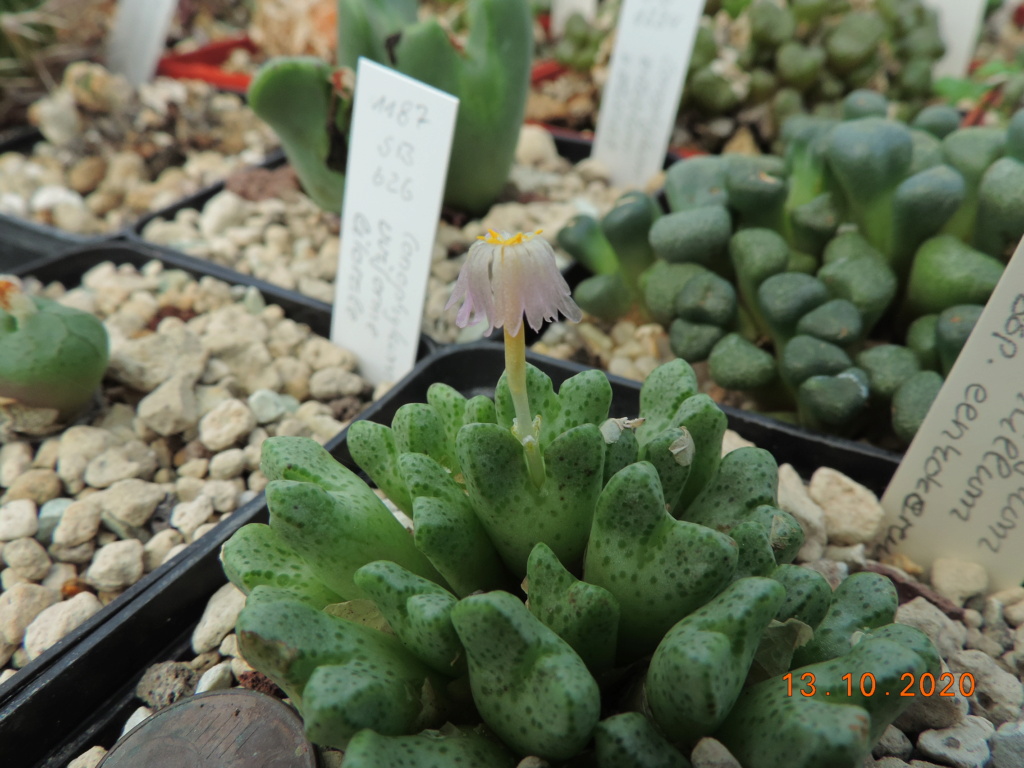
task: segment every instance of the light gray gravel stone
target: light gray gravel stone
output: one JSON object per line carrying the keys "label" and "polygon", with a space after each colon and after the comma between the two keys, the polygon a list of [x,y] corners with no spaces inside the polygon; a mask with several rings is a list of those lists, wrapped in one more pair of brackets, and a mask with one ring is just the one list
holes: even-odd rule
{"label": "light gray gravel stone", "polygon": [[812,500],[802,479],[791,464],[782,464],[779,468],[779,482],[778,495],[779,507],[796,518],[804,532],[804,542],[798,554],[798,558],[803,561],[814,561],[823,557],[827,541],[824,513],[820,506]]}
{"label": "light gray gravel stone", "polygon": [[29,499],[19,499],[0,506],[0,542],[7,542],[19,538],[36,536],[38,528],[38,517],[36,504]]}
{"label": "light gray gravel stone", "polygon": [[184,543],[184,538],[180,532],[173,528],[168,528],[154,534],[144,546],[143,560],[145,572],[149,572],[157,568],[164,560],[171,549]]}
{"label": "light gray gravel stone", "polygon": [[199,440],[210,450],[219,451],[230,447],[248,435],[257,425],[255,416],[246,404],[240,400],[232,398],[221,402],[202,418],[199,423]]}
{"label": "light gray gravel stone", "polygon": [[742,768],[739,762],[722,743],[711,737],[704,737],[695,745],[690,758],[693,768]]}
{"label": "light gray gravel stone", "polygon": [[132,478],[149,479],[158,468],[158,458],[152,449],[142,441],[135,440],[108,449],[88,463],[84,475],[85,483],[94,488],[106,488],[121,480]]}
{"label": "light gray gravel stone", "polygon": [[209,475],[212,480],[229,480],[241,475],[246,470],[246,459],[244,451],[239,448],[232,448],[214,455],[209,462]]}
{"label": "light gray gravel stone", "polygon": [[990,759],[988,740],[995,731],[994,725],[982,717],[970,715],[963,722],[951,727],[940,730],[929,730],[922,733],[917,740],[917,748],[923,755],[953,768],[985,768]]}
{"label": "light gray gravel stone", "polygon": [[259,389],[249,395],[247,402],[255,417],[258,424],[266,424],[279,420],[288,410],[285,395],[268,389]]}
{"label": "light gray gravel stone", "polygon": [[27,537],[8,542],[4,546],[2,552],[3,561],[12,569],[25,579],[35,582],[45,577],[51,565],[51,560],[45,548],[33,538]]}
{"label": "light gray gravel stone", "polygon": [[202,616],[193,633],[192,640],[192,648],[197,654],[216,649],[227,635],[233,630],[239,614],[245,603],[245,595],[232,584],[228,583],[221,587],[210,599]]}
{"label": "light gray gravel stone", "polygon": [[51,588],[59,591],[66,582],[76,578],[78,572],[75,564],[60,562],[55,562],[51,566],[47,574],[40,583],[42,586]]}
{"label": "light gray gravel stone", "polygon": [[208,496],[200,495],[192,501],[179,503],[174,508],[171,515],[170,523],[188,539],[198,527],[209,521],[214,512],[212,500]]}
{"label": "light gray gravel stone", "polygon": [[815,471],[808,486],[808,494],[823,510],[829,543],[837,545],[849,545],[868,542],[872,540],[880,528],[884,513],[878,499],[870,490],[834,469],[823,467]]}
{"label": "light gray gravel stone", "polygon": [[26,629],[43,610],[60,601],[60,591],[32,583],[22,583],[15,585],[0,595],[0,642],[17,647],[22,642]]}
{"label": "light gray gravel stone", "polygon": [[54,470],[45,468],[30,468],[17,477],[0,499],[0,504],[5,504],[18,499],[30,499],[38,506],[61,495],[63,491],[63,486],[60,479]]}
{"label": "light gray gravel stone", "polygon": [[[956,687],[960,676],[956,676],[952,690],[957,692],[952,697],[932,696],[927,697],[921,696],[915,697],[910,705],[892,724],[906,734],[915,734],[925,730],[949,728],[963,721],[968,714],[970,707],[968,699],[960,694]],[[943,672],[948,670],[943,664]]]}
{"label": "light gray gravel stone", "polygon": [[365,383],[362,378],[345,367],[339,366],[331,366],[315,371],[309,379],[310,394],[317,400],[327,401],[347,396],[356,396],[364,389]]}
{"label": "light gray gravel stone", "polygon": [[155,710],[149,707],[141,706],[134,710],[126,721],[122,729],[121,734],[123,736],[153,715]]}
{"label": "light gray gravel stone", "polygon": [[95,494],[73,502],[67,506],[53,532],[52,538],[53,544],[63,547],[72,547],[91,542],[97,534],[99,529],[102,511],[101,506],[97,503]]}
{"label": "light gray gravel stone", "polygon": [[107,489],[96,495],[98,502],[108,514],[129,526],[138,528],[146,524],[152,516],[160,502],[166,497],[166,491],[161,485],[136,478],[128,478],[116,482]]}
{"label": "light gray gravel stone", "polygon": [[92,426],[78,425],[66,429],[60,439],[58,453],[57,472],[69,494],[77,494],[86,486],[83,477],[86,468],[91,461],[117,442],[116,437],[108,430]]}
{"label": "light gray gravel stone", "polygon": [[974,562],[950,558],[938,558],[932,565],[930,579],[932,585],[938,593],[946,597],[961,607],[969,597],[984,593],[988,586],[988,573],[984,567]]}
{"label": "light gray gravel stone", "polygon": [[214,666],[202,674],[197,684],[196,689],[197,694],[209,691],[222,690],[232,687],[233,682],[233,678],[230,661],[225,661]]}
{"label": "light gray gravel stone", "polygon": [[897,728],[891,725],[886,728],[878,742],[872,749],[872,756],[878,759],[885,757],[894,757],[904,761],[908,759],[913,751],[913,744],[907,736]]}
{"label": "light gray gravel stone", "polygon": [[1017,720],[1021,714],[1021,709],[1024,704],[1024,687],[1018,679],[998,665],[992,657],[980,650],[964,650],[953,655],[948,661],[951,671],[959,673],[969,673],[973,676],[975,684],[975,692],[970,698],[972,713],[988,718],[997,726]]}
{"label": "light gray gravel stone", "polygon": [[74,503],[73,499],[65,497],[58,497],[47,502],[40,507],[38,512],[36,538],[42,544],[47,545],[51,543],[54,531],[69,506]]}
{"label": "light gray gravel stone", "polygon": [[149,706],[158,709],[165,707],[184,697],[193,694],[200,675],[187,664],[182,662],[164,662],[148,667],[136,687],[136,696]]}
{"label": "light gray gravel stone", "polygon": [[0,487],[6,488],[13,484],[16,478],[29,469],[32,465],[33,453],[32,447],[26,441],[13,441],[0,445]]}
{"label": "light gray gravel stone", "polygon": [[1024,768],[1024,722],[1003,723],[991,738],[989,744],[992,755],[992,768]]}
{"label": "light gray gravel stone", "polygon": [[187,375],[198,379],[205,367],[208,354],[199,337],[176,318],[168,318],[160,322],[156,333],[132,339],[122,339],[118,342],[112,342],[108,374],[117,380],[142,392],[151,392],[174,375]]}
{"label": "light gray gravel stone", "polygon": [[102,606],[98,598],[90,592],[84,591],[67,600],[55,604],[43,610],[25,630],[24,646],[29,659],[34,659],[100,610]]}
{"label": "light gray gravel stone", "polygon": [[931,640],[943,658],[948,658],[963,648],[967,638],[967,628],[962,624],[951,619],[938,608],[924,597],[918,597],[898,607],[896,615],[896,622],[915,627],[925,633]]}
{"label": "light gray gravel stone", "polygon": [[96,545],[95,541],[91,540],[80,544],[72,546],[68,546],[57,544],[51,544],[48,550],[52,557],[56,560],[63,562],[78,564],[84,564],[90,562],[95,551]]}
{"label": "light gray gravel stone", "polygon": [[313,371],[318,371],[325,368],[337,366],[350,370],[355,370],[357,363],[355,355],[350,351],[337,346],[324,337],[312,336],[303,343],[299,349],[298,359],[310,366]]}
{"label": "light gray gravel stone", "polygon": [[138,407],[138,418],[148,427],[161,436],[169,436],[181,433],[198,423],[199,415],[195,391],[196,377],[186,373],[180,373],[172,376],[140,401]]}
{"label": "light gray gravel stone", "polygon": [[112,592],[124,589],[138,581],[144,573],[143,557],[144,551],[142,542],[137,539],[128,539],[114,542],[102,547],[96,552],[92,563],[85,573],[84,580],[100,591]]}
{"label": "light gray gravel stone", "polygon": [[95,746],[73,760],[68,764],[67,768],[97,768],[100,762],[107,755],[107,750],[101,746]]}

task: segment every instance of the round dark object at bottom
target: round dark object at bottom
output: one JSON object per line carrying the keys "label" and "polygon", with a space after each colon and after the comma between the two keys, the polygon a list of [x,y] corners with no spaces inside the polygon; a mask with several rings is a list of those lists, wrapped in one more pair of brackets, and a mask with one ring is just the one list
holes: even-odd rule
{"label": "round dark object at bottom", "polygon": [[302,720],[294,711],[275,698],[250,691],[236,689],[205,693],[183,699],[159,711],[121,738],[98,765],[102,768],[317,768],[316,751],[304,735]]}

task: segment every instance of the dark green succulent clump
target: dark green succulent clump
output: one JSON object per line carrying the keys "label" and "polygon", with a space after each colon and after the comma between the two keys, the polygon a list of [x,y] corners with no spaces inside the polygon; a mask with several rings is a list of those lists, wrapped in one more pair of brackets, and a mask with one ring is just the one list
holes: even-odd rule
{"label": "dark green succulent clump", "polygon": [[696,129],[710,117],[736,114],[760,105],[769,108],[777,127],[789,115],[802,112],[838,112],[837,103],[852,90],[870,88],[890,94],[905,115],[914,114],[932,94],[931,66],[945,53],[935,11],[921,0],[881,0],[856,8],[844,0],[726,0],[708,3],[697,36],[682,107],[683,116],[692,117]]}
{"label": "dark green succulent clump", "polygon": [[[958,114],[946,107],[924,109],[910,125],[886,118],[887,101],[876,93],[858,90],[844,100],[844,119],[798,116],[788,121],[783,132],[784,155],[696,157],[674,165],[667,173],[665,191],[670,213],[650,212],[635,199],[624,201],[600,222],[579,216],[558,234],[559,244],[596,274],[580,283],[573,296],[583,309],[609,322],[635,306],[667,328],[674,353],[691,362],[708,360],[710,376],[724,388],[744,391],[765,410],[779,412],[813,429],[903,444],[911,439],[937,390],[921,372],[946,375],[1024,231],[1024,109],[1004,128],[957,128]],[[954,325],[942,320],[949,312],[958,319]],[[898,394],[905,384],[914,393]],[[637,234],[647,222],[646,238]]]}
{"label": "dark green succulent clump", "polygon": [[[414,520],[411,535],[367,484],[310,439],[274,436],[263,445],[270,525],[246,525],[223,547],[224,572],[248,597],[237,625],[241,653],[280,686],[298,707],[313,741],[347,750],[343,766],[510,766],[532,754],[555,764],[581,759],[598,766],[684,766],[696,740],[714,734],[749,767],[827,765],[858,767],[908,700],[895,695],[903,675],[938,671],[939,658],[923,633],[892,623],[897,603],[893,584],[875,573],[852,575],[834,592],[817,572],[791,564],[804,538],[796,520],[777,506],[777,466],[769,452],[745,447],[721,457],[726,417],[697,387],[691,367],[679,359],[654,371],[642,390],[640,420],[607,419],[612,392],[605,375],[591,370],[572,377],[555,392],[549,378],[531,366],[528,376],[529,401],[540,416],[544,477],[538,482],[528,471],[522,446],[511,430],[514,409],[503,377],[493,398],[465,398],[446,385],[433,384],[424,403],[402,406],[390,427],[359,421],[348,431],[351,454],[395,506]],[[879,683],[877,696],[847,695],[844,675],[871,672]],[[793,696],[787,682],[814,673],[821,697]]]}

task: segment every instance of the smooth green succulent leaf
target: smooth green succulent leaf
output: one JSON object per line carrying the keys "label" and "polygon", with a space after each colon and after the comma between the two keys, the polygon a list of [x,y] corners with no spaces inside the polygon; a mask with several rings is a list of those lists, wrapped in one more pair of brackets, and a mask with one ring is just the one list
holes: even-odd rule
{"label": "smooth green succulent leaf", "polygon": [[528,605],[530,612],[570,645],[595,675],[610,669],[615,659],[619,618],[619,606],[613,595],[601,587],[579,580],[564,567],[550,547],[540,541],[532,551],[527,563]]}
{"label": "smooth green succulent leaf", "polygon": [[514,768],[519,761],[494,741],[472,732],[466,733],[458,732],[453,728],[446,731],[426,730],[414,735],[398,736],[384,736],[370,729],[359,730],[350,740],[345,750],[344,763],[347,768],[378,768],[401,765],[407,768],[450,768],[454,765],[471,766],[475,768]]}
{"label": "smooth green succulent leaf", "polygon": [[475,513],[464,490],[442,466],[428,456],[417,454],[404,454],[400,459],[400,466],[413,498],[414,541],[416,546],[446,580],[455,594],[461,597],[478,590],[496,589],[506,585],[510,579],[493,544]]}
{"label": "smooth green succulent leaf", "polygon": [[257,115],[274,129],[305,191],[320,208],[329,211],[340,211],[345,184],[344,164],[338,162],[338,149],[335,145],[338,126],[332,86],[333,67],[317,58],[309,57],[278,57],[266,62],[254,76],[247,93],[249,105]]}
{"label": "smooth green succulent leaf", "polygon": [[473,698],[483,721],[519,755],[534,755],[550,761],[564,760],[576,755],[591,739],[600,715],[600,692],[596,682],[581,659],[569,645],[531,613],[519,599],[506,592],[492,592],[463,598],[452,610],[452,620],[467,653]]}
{"label": "smooth green succulent leaf", "polygon": [[353,475],[352,486],[343,492],[329,492],[312,483],[283,480],[272,481],[265,490],[270,514],[270,525],[284,542],[301,554],[321,582],[345,599],[366,597],[352,580],[352,575],[359,567],[375,560],[392,560],[429,579],[442,583],[443,579],[414,544],[412,536],[367,485]]}
{"label": "smooth green succulent leaf", "polygon": [[735,570],[738,552],[735,542],[727,536],[704,526],[675,520],[667,511],[657,471],[649,462],[638,462],[619,471],[606,485],[599,499],[584,563],[584,580],[605,588],[614,595],[620,606],[619,661],[632,660],[653,649],[669,627],[707,601],[724,588]]}
{"label": "smooth green succulent leaf", "polygon": [[416,575],[392,562],[376,561],[359,568],[354,575],[355,584],[374,601],[400,641],[412,654],[439,673],[451,677],[461,674],[465,670],[464,652],[452,625],[450,615],[451,609],[457,602],[457,598],[445,589],[433,582]]}
{"label": "smooth green succulent leaf", "polygon": [[767,450],[751,447],[743,447],[730,452],[722,457],[716,473],[696,498],[685,509],[681,515],[683,519],[719,530],[726,531],[748,518],[755,509],[763,505],[777,506],[778,466],[774,458]]}
{"label": "smooth green succulent leaf", "polygon": [[[292,436],[272,436],[262,443],[260,469],[269,481],[284,480],[315,483],[327,491],[345,492],[361,482],[356,475],[333,458],[323,446],[311,438]],[[356,421],[352,426],[357,433],[372,422]]]}
{"label": "smooth green succulent leaf", "polygon": [[283,541],[269,525],[251,523],[240,528],[222,547],[220,558],[225,574],[234,585],[247,594],[260,585],[274,586],[285,590],[298,600],[318,609],[341,600],[340,596],[321,583],[313,571],[297,552]]}
{"label": "smooth green succulent leaf", "polygon": [[[844,656],[794,670],[791,678],[781,676],[769,679],[744,690],[729,717],[715,735],[746,768],[817,768],[822,765],[859,766],[869,757],[872,746],[885,729],[912,700],[898,695],[905,686],[905,676],[912,675],[917,679],[927,668],[925,661],[914,651],[888,639],[869,639],[861,642]],[[864,696],[858,687],[861,677],[869,674],[876,684],[872,697]],[[844,676],[857,681],[850,689]],[[807,685],[813,680],[813,694]]]}
{"label": "smooth green succulent leaf", "polygon": [[763,633],[784,599],[785,589],[771,578],[740,578],[708,603],[674,625],[666,634],[653,654],[644,685],[646,703],[662,731],[671,734],[674,740],[690,745],[713,732],[727,717],[739,695]]}
{"label": "smooth green succulent leaf", "polygon": [[854,633],[878,628],[893,621],[898,603],[895,587],[890,579],[875,573],[865,571],[851,575],[836,588],[828,611],[815,630],[815,636],[811,642],[796,651],[793,664],[802,666],[840,657],[849,652]]}
{"label": "smooth green succulent leaf", "polygon": [[675,508],[686,484],[695,458],[695,442],[687,429],[679,427],[671,427],[645,444],[640,450],[637,460],[650,462],[658,472],[666,504],[670,511]]}
{"label": "smooth green succulent leaf", "polygon": [[781,583],[786,588],[786,596],[775,617],[780,623],[792,619],[796,619],[813,629],[817,627],[827,613],[832,601],[832,589],[821,574],[809,568],[788,564],[782,564],[770,576]]}
{"label": "smooth green succulent leaf", "polygon": [[676,415],[684,401],[696,394],[698,390],[696,376],[690,366],[684,360],[674,360],[657,367],[642,384],[640,395],[640,416],[645,420],[636,430],[637,441],[642,445],[668,428],[680,425],[675,422]]}
{"label": "smooth green succulent leaf", "polygon": [[522,444],[506,429],[497,425],[471,424],[459,432],[457,448],[469,498],[477,515],[506,565],[519,576],[525,574],[528,555],[538,541],[546,542],[568,567],[574,567],[582,558],[597,499],[603,483],[604,440],[597,426],[589,424],[574,427],[553,440],[544,451],[545,481],[540,487],[535,485],[528,472]]}
{"label": "smooth green succulent leaf", "polygon": [[413,682],[418,690],[429,673],[428,669],[405,650],[395,637],[361,624],[326,614],[298,601],[282,599],[272,592],[264,596],[265,587],[256,587],[239,616],[236,626],[240,651],[251,664],[281,687],[303,712],[303,690],[318,667],[356,662],[365,668],[379,670]]}
{"label": "smooth green succulent leaf", "polygon": [[605,719],[598,723],[595,733],[595,748],[598,768],[690,768],[691,764],[656,728],[646,716],[639,712],[624,712]]}
{"label": "smooth green succulent leaf", "polygon": [[398,466],[399,450],[394,432],[390,427],[364,420],[352,423],[347,434],[347,442],[351,455],[358,465],[371,479],[405,514],[410,515],[412,510],[412,498]]}

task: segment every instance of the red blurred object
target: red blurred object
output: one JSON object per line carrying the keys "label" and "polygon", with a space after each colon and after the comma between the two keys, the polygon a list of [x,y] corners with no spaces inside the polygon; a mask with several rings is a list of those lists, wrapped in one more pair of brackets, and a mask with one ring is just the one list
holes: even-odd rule
{"label": "red blurred object", "polygon": [[531,72],[531,82],[535,84],[541,82],[554,79],[568,71],[568,67],[560,62],[554,60],[544,59],[534,63]]}
{"label": "red blurred object", "polygon": [[251,74],[225,71],[220,67],[229,57],[233,50],[244,49],[255,54],[259,49],[247,35],[222,40],[209,44],[189,53],[167,55],[160,60],[156,74],[181,79],[195,79],[207,82],[219,88],[240,93],[247,91],[251,78]]}
{"label": "red blurred object", "polygon": [[551,39],[551,18],[549,13],[542,13],[537,16],[538,22],[544,31],[545,35],[548,39]]}
{"label": "red blurred object", "polygon": [[1016,25],[1020,28],[1024,29],[1024,3],[1021,3],[1015,10],[1013,16],[1013,20]]}

